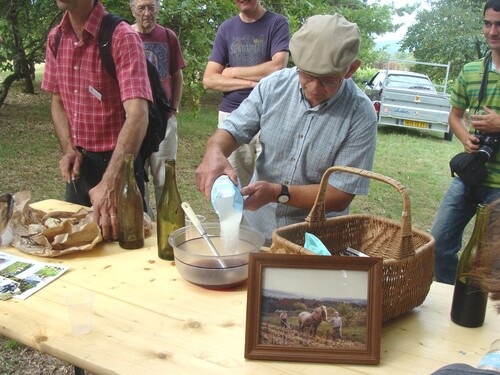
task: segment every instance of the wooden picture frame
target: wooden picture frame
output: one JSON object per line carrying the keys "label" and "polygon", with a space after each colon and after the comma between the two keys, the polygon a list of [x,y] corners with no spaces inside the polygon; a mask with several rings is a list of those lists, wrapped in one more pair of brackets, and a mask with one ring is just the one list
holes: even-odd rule
{"label": "wooden picture frame", "polygon": [[[245,347],[245,358],[252,359],[359,364],[378,364],[380,360],[381,311],[382,295],[382,259],[370,257],[330,256],[252,253],[249,260],[249,268]],[[333,317],[342,319],[341,328],[339,333],[338,320]]]}

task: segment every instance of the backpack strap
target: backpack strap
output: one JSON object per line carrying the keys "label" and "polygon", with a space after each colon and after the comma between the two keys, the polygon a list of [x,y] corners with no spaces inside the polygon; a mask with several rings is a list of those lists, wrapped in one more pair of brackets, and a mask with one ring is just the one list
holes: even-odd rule
{"label": "backpack strap", "polygon": [[[113,79],[117,82],[116,70],[116,66],[113,59],[112,52],[112,37],[115,29],[120,22],[128,22],[123,18],[113,14],[109,13],[103,18],[99,31],[98,36],[99,49],[101,61],[104,68]],[[55,36],[54,43],[54,47],[52,51],[55,59],[57,58],[58,49],[62,36],[62,30],[59,28]]]}
{"label": "backpack strap", "polygon": [[57,54],[59,46],[62,36],[62,31],[60,27],[57,31],[56,36],[55,34],[54,45],[52,51],[55,60],[56,58],[57,60]]}
{"label": "backpack strap", "polygon": [[128,22],[123,18],[118,16],[110,13],[108,13],[103,19],[99,30],[98,39],[101,62],[102,62],[103,66],[110,76],[117,82],[116,67],[112,54],[112,37],[115,29],[120,22]]}
{"label": "backpack strap", "polygon": [[492,59],[491,55],[491,51],[489,51],[489,52],[485,57],[483,64],[483,74],[480,88],[478,96],[478,105],[476,109],[476,113],[480,107],[485,95],[488,81],[489,70],[491,63]]}

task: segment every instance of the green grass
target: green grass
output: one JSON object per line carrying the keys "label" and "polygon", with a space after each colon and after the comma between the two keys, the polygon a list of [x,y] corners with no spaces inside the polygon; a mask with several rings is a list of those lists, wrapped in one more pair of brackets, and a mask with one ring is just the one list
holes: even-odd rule
{"label": "green grass", "polygon": [[9,350],[13,350],[18,349],[21,345],[20,343],[15,340],[6,340],[2,346],[2,349]]}
{"label": "green grass", "polygon": [[[448,163],[452,156],[461,150],[461,144],[455,139],[451,142],[444,141],[441,133],[385,126],[379,128],[374,171],[397,180],[406,187],[411,201],[412,219],[414,227],[423,230],[429,230],[434,216],[442,197],[448,186],[450,179],[450,175]],[[402,199],[399,192],[383,182],[373,181],[368,196],[356,196],[352,209],[352,213],[361,213],[368,212],[395,220],[400,220],[402,209]]]}
{"label": "green grass", "polygon": [[[58,167],[58,162],[61,155],[58,142],[53,130],[50,117],[50,96],[39,91],[34,96],[20,93],[15,86],[9,94],[6,103],[0,112],[0,172],[0,192],[15,192],[27,190],[31,192],[33,202],[50,198],[63,200],[65,185]],[[198,113],[191,111],[185,111],[179,115],[179,146],[177,168],[177,176],[179,188],[182,198],[190,203],[195,211],[203,214],[213,221],[216,217],[207,201],[195,188],[195,170],[203,156],[205,142],[217,127],[217,106],[203,107]]]}
{"label": "green grass", "polygon": [[183,200],[189,202],[196,213],[206,216],[208,221],[216,221],[217,217],[210,204],[201,193],[196,190],[195,181],[195,170],[202,160],[204,153],[204,146],[209,137],[214,133],[217,128],[217,121],[218,111],[217,106],[213,106],[208,107],[204,107],[198,112],[183,110],[178,117],[179,129],[179,141],[177,163],[177,175],[179,191]]}
{"label": "green grass", "polygon": [[[64,182],[58,168],[60,153],[59,146],[52,127],[50,117],[50,96],[38,90],[36,95],[21,94],[16,85],[10,92],[5,105],[0,112],[0,192],[16,192],[29,189],[33,202],[50,198],[64,199]],[[412,129],[389,127],[379,127],[374,171],[397,180],[407,187],[411,202],[412,222],[414,227],[426,231],[430,229],[434,215],[450,181],[449,162],[451,157],[462,150],[460,142],[455,138],[450,142],[444,141],[441,133]],[[206,216],[210,222],[217,219],[210,204],[195,188],[195,171],[203,156],[205,144],[209,136],[217,129],[217,97],[206,101],[199,113],[184,107],[179,116],[179,145],[177,165],[177,178],[182,199],[189,202],[195,211]],[[400,221],[402,206],[401,194],[387,184],[373,180],[368,196],[359,196],[354,199],[351,213],[369,213]]]}

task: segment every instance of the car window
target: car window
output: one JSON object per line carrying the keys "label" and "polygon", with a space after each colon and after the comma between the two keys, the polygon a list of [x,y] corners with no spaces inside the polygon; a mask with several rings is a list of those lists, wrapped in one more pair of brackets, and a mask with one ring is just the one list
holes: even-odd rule
{"label": "car window", "polygon": [[383,72],[378,72],[371,80],[369,84],[371,86],[374,88],[378,88],[382,86],[383,81],[385,77],[385,73]]}
{"label": "car window", "polygon": [[424,90],[436,91],[435,87],[430,80],[425,77],[412,76],[406,75],[400,75],[394,74],[389,76],[386,82],[386,87],[404,88],[408,89],[410,88]]}

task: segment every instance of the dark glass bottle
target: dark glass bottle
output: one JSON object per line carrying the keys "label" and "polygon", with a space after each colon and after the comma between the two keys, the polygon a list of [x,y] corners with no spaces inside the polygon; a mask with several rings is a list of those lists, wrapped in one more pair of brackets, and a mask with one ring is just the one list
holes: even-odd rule
{"label": "dark glass bottle", "polygon": [[479,261],[479,256],[482,250],[483,244],[487,238],[489,215],[489,208],[485,205],[477,205],[476,219],[474,229],[469,242],[462,252],[458,266],[452,305],[451,312],[451,317],[452,321],[461,326],[473,328],[482,326],[484,320],[486,309],[488,293],[483,291],[479,283],[473,276],[474,270],[480,266]]}
{"label": "dark glass bottle", "polygon": [[125,157],[124,169],[125,167],[124,179],[118,199],[119,240],[119,245],[125,249],[137,249],[144,246],[144,227],[143,200],[137,184],[134,172],[134,156],[130,154]]}
{"label": "dark glass bottle", "polygon": [[175,160],[167,160],[165,164],[165,182],[157,213],[157,233],[158,255],[161,259],[168,260],[173,260],[174,258],[173,248],[168,241],[169,235],[177,229],[185,226],[185,214],[181,206],[182,201],[177,187],[175,167]]}

